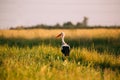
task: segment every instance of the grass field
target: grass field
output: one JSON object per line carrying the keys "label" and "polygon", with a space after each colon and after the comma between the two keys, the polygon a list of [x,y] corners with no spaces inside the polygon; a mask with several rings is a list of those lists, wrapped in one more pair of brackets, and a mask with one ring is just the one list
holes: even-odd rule
{"label": "grass field", "polygon": [[[64,29],[55,29],[51,30],[45,29],[35,29],[33,30],[0,30],[0,80],[59,80],[110,80],[120,80],[120,29],[68,29],[70,30]],[[61,59],[63,58],[62,54],[60,50],[61,43],[61,39],[57,39],[54,37],[62,31],[66,33],[65,41],[71,46],[71,50],[70,57],[66,58],[68,59],[66,60]]]}

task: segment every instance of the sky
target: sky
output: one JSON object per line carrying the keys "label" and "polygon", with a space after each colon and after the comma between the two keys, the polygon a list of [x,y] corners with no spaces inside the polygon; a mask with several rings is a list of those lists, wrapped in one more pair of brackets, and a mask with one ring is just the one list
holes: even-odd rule
{"label": "sky", "polygon": [[0,0],[0,29],[4,29],[12,27],[20,26],[21,25],[28,26],[40,24],[54,25],[57,23],[62,24],[65,22],[70,21],[74,24],[76,24],[78,22],[82,22],[84,16],[88,17],[88,25],[120,25],[120,0]]}

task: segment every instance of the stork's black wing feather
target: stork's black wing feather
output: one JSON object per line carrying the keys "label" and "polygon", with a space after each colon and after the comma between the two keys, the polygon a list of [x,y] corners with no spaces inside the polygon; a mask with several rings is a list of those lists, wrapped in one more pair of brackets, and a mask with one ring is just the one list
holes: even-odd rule
{"label": "stork's black wing feather", "polygon": [[68,46],[62,46],[62,50],[61,48],[62,53],[66,56],[69,56],[70,51],[70,47]]}

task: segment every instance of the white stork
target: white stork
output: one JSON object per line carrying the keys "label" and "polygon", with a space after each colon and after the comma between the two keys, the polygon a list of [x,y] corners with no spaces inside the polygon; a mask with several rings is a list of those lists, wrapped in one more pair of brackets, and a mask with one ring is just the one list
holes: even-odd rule
{"label": "white stork", "polygon": [[56,36],[56,38],[61,37],[62,38],[62,42],[61,51],[65,56],[69,56],[70,52],[70,47],[67,43],[66,44],[64,40],[65,34],[66,33],[62,32],[60,34]]}

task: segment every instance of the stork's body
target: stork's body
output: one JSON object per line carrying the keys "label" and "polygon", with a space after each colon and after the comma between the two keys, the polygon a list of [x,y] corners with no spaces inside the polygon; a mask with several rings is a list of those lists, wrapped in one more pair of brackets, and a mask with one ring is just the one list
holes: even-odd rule
{"label": "stork's body", "polygon": [[61,52],[66,56],[69,56],[70,52],[70,46],[66,43],[65,43],[64,39],[65,35],[62,31],[57,37],[61,36],[62,40]]}

